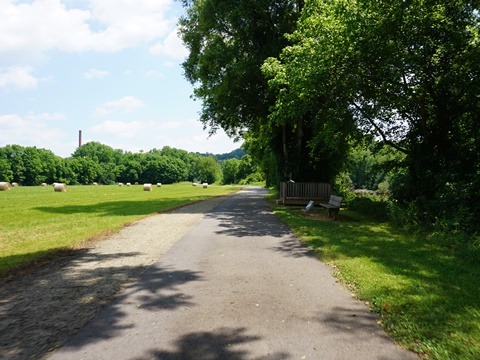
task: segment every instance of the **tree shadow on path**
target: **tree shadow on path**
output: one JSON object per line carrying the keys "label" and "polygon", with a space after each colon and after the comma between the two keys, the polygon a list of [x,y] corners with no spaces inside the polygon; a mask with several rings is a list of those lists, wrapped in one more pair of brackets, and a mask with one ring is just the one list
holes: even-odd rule
{"label": "tree shadow on path", "polygon": [[[119,260],[137,256],[137,253],[109,254],[93,254],[79,250],[75,256],[71,255],[51,262],[48,267],[40,269],[36,272],[7,283],[0,288],[0,358],[17,359],[40,358],[53,348],[57,347],[79,331],[104,308],[117,298],[119,294],[129,284],[136,280],[146,270],[147,266],[107,266],[106,263],[113,258]],[[194,306],[191,297],[180,292],[178,286],[188,282],[202,280],[199,273],[186,270],[153,267],[149,269],[141,281],[131,286],[127,291],[137,291],[143,295],[137,299],[146,310],[173,309],[182,306]],[[108,322],[100,324],[97,333],[101,337],[96,339],[83,339],[88,342],[104,338],[111,338],[128,329],[129,325],[121,324],[121,319],[127,316],[122,309],[111,307]],[[94,265],[84,268],[78,267],[78,263],[90,263]]]}
{"label": "tree shadow on path", "polygon": [[177,350],[167,351],[169,350],[152,350],[143,356],[131,360],[153,359],[164,360],[194,360],[198,359],[221,360],[242,360],[246,359],[263,360],[263,359],[280,360],[291,358],[288,353],[276,353],[258,357],[249,357],[248,351],[237,349],[234,348],[238,345],[261,340],[259,336],[246,335],[246,328],[221,328],[212,332],[197,332],[186,334],[177,340],[174,344]]}

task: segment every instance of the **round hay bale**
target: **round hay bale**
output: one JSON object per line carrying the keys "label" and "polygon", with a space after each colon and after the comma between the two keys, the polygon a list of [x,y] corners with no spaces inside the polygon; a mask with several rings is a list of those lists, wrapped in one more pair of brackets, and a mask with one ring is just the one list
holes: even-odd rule
{"label": "round hay bale", "polygon": [[202,184],[203,188],[208,188],[208,183],[204,183]]}
{"label": "round hay bale", "polygon": [[139,185],[139,183],[137,182],[135,182],[134,185]]}
{"label": "round hay bale", "polygon": [[161,183],[157,183],[157,187],[161,187],[163,185]]}
{"label": "round hay bale", "polygon": [[197,186],[197,183],[193,182],[192,185],[193,186]]}
{"label": "round hay bale", "polygon": [[44,187],[48,186],[48,184],[46,183],[42,183],[41,186]]}
{"label": "round hay bale", "polygon": [[20,185],[16,182],[14,182],[10,185],[13,187],[17,187]]}
{"label": "round hay bale", "polygon": [[123,183],[119,182],[118,185],[119,186],[123,186]]}
{"label": "round hay bale", "polygon": [[67,187],[66,184],[62,183],[56,183],[54,187],[54,191],[57,192],[65,192],[67,191]]}
{"label": "round hay bale", "polygon": [[93,182],[93,185],[96,186],[99,184],[97,182]]}
{"label": "round hay bale", "polygon": [[132,183],[128,182],[127,181],[126,186],[130,187],[128,186],[131,186],[131,184]]}
{"label": "round hay bale", "polygon": [[145,185],[144,183],[143,190],[146,191],[152,191],[152,184],[146,183]]}
{"label": "round hay bale", "polygon": [[6,191],[11,189],[11,184],[8,182],[0,182],[0,191]]}

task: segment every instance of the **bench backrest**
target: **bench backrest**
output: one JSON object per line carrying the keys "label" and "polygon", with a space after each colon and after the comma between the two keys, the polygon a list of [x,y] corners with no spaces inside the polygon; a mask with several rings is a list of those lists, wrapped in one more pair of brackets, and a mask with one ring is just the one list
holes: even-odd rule
{"label": "bench backrest", "polygon": [[279,195],[280,199],[284,200],[293,199],[297,199],[321,201],[325,202],[328,201],[332,191],[330,183],[312,183],[290,182],[281,182],[280,185],[280,190]]}
{"label": "bench backrest", "polygon": [[339,196],[331,195],[328,204],[336,207],[340,207],[342,202],[343,198]]}

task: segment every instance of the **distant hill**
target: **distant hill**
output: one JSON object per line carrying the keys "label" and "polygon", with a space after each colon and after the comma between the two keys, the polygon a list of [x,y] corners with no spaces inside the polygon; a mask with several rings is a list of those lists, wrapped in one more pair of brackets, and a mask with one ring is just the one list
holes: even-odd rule
{"label": "distant hill", "polygon": [[234,158],[241,160],[242,157],[247,154],[247,152],[240,148],[239,148],[229,153],[220,154],[202,153],[197,153],[201,156],[213,156],[217,158],[219,160],[226,160]]}

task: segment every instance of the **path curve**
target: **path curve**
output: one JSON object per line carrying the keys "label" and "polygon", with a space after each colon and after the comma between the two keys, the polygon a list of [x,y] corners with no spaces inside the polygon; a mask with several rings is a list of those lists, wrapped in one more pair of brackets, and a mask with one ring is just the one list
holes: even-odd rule
{"label": "path curve", "polygon": [[323,264],[293,236],[289,229],[274,216],[263,200],[265,191],[252,188],[241,192],[221,203],[200,221],[136,282],[110,306],[97,316],[83,330],[50,356],[48,360],[105,359],[351,359],[359,360],[365,359],[417,359],[415,355],[399,348],[388,338],[377,324],[378,318],[362,303],[352,298],[349,292],[334,279],[330,268]]}

